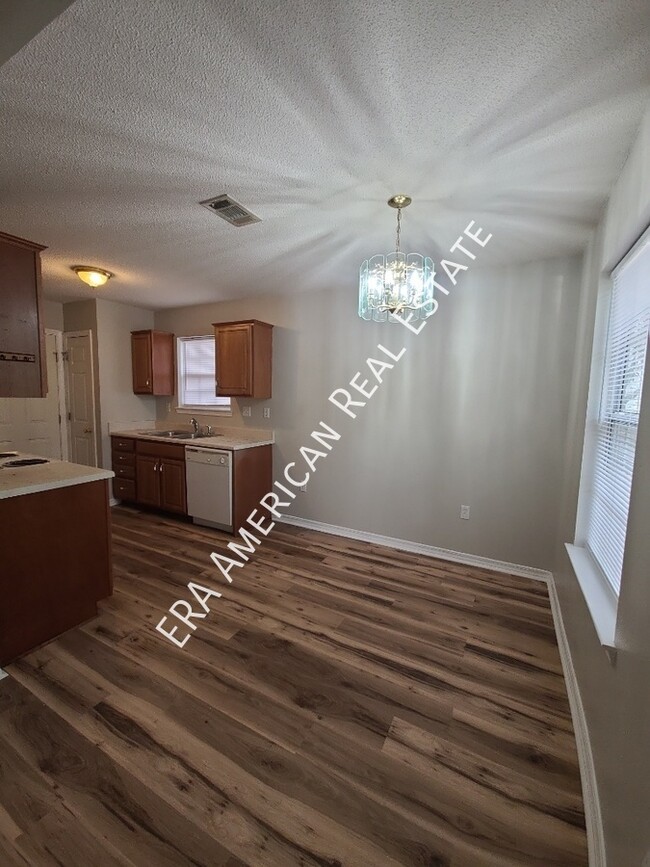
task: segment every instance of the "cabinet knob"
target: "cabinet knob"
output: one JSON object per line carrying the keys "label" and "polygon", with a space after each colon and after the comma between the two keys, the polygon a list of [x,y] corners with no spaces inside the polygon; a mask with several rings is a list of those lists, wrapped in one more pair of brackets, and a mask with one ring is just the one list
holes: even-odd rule
{"label": "cabinet knob", "polygon": [[150,381],[148,378],[146,381],[146,385],[148,386],[150,385]]}

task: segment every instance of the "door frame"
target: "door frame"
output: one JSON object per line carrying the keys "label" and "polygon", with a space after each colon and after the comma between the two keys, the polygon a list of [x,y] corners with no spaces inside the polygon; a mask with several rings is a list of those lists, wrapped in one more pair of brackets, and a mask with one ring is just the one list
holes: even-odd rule
{"label": "door frame", "polygon": [[[97,421],[97,401],[95,371],[95,364],[92,329],[87,329],[76,331],[67,331],[63,332],[63,347],[64,345],[63,357],[67,362],[67,351],[65,348],[65,339],[69,337],[80,337],[87,336],[89,341],[91,387],[93,428],[94,467],[99,467],[99,433]],[[69,411],[67,410],[69,390],[68,376],[66,371],[65,381],[66,403],[66,431],[69,443],[71,440],[71,429]]]}
{"label": "door frame", "polygon": [[57,376],[58,398],[59,431],[61,458],[64,462],[69,460],[69,442],[67,418],[67,388],[64,364],[63,345],[63,331],[46,328],[44,330],[46,337],[53,334],[55,341],[55,357]]}

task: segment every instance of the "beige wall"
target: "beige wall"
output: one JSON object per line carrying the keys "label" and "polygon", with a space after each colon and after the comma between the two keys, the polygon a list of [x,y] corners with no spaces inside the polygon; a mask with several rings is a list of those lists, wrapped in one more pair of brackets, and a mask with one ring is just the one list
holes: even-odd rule
{"label": "beige wall", "polygon": [[[274,324],[273,398],[269,401],[236,400],[232,425],[271,426],[276,430],[275,468],[277,474],[297,453],[321,418],[343,435],[294,505],[292,513],[314,520],[537,567],[551,567],[556,526],[563,444],[569,403],[571,364],[579,294],[580,260],[566,259],[470,272],[417,338],[400,325],[377,325],[358,320],[355,285],[318,294],[294,294],[157,312],[156,327],[181,335],[209,333],[212,321],[254,317]],[[335,387],[344,386],[370,355],[376,355],[379,341],[395,352],[407,344],[408,351],[355,421],[347,417],[326,400]],[[158,399],[159,419],[173,426],[188,419],[167,411],[168,400]],[[470,505],[470,521],[459,519],[460,504]],[[251,404],[254,416],[242,420],[239,409]],[[270,405],[272,420],[264,422],[261,408]]]}
{"label": "beige wall", "polygon": [[111,455],[109,429],[144,427],[154,424],[156,414],[155,398],[133,394],[130,331],[153,328],[153,311],[103,299],[97,299],[97,323],[101,412],[101,426],[103,466],[111,468]]}
{"label": "beige wall", "polygon": [[42,310],[44,327],[50,329],[63,331],[64,325],[63,304],[45,299],[42,300]]}
{"label": "beige wall", "polygon": [[609,867],[639,866],[650,851],[650,613],[650,355],[647,363],[625,558],[617,624],[617,661],[611,665],[598,641],[595,630],[565,552],[564,542],[573,541],[575,526],[596,299],[604,270],[613,266],[650,222],[650,112],[649,108],[634,147],[610,199],[607,212],[585,260],[572,380],[571,411],[567,430],[555,572],[561,606],[587,719],[598,780]]}

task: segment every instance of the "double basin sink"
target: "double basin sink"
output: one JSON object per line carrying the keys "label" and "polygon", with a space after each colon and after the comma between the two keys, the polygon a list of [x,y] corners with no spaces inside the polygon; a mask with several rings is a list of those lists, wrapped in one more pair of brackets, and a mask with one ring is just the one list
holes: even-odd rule
{"label": "double basin sink", "polygon": [[223,434],[215,433],[197,433],[180,430],[172,430],[162,431],[155,430],[151,431],[142,431],[142,433],[151,436],[169,439],[197,439],[211,437],[223,436]]}

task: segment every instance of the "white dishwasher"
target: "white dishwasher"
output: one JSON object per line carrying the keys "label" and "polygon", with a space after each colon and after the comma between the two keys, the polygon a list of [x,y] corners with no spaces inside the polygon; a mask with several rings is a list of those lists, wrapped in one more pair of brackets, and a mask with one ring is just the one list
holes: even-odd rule
{"label": "white dishwasher", "polygon": [[186,446],[185,451],[188,514],[192,517],[194,523],[226,530],[232,530],[232,453],[224,450]]}

